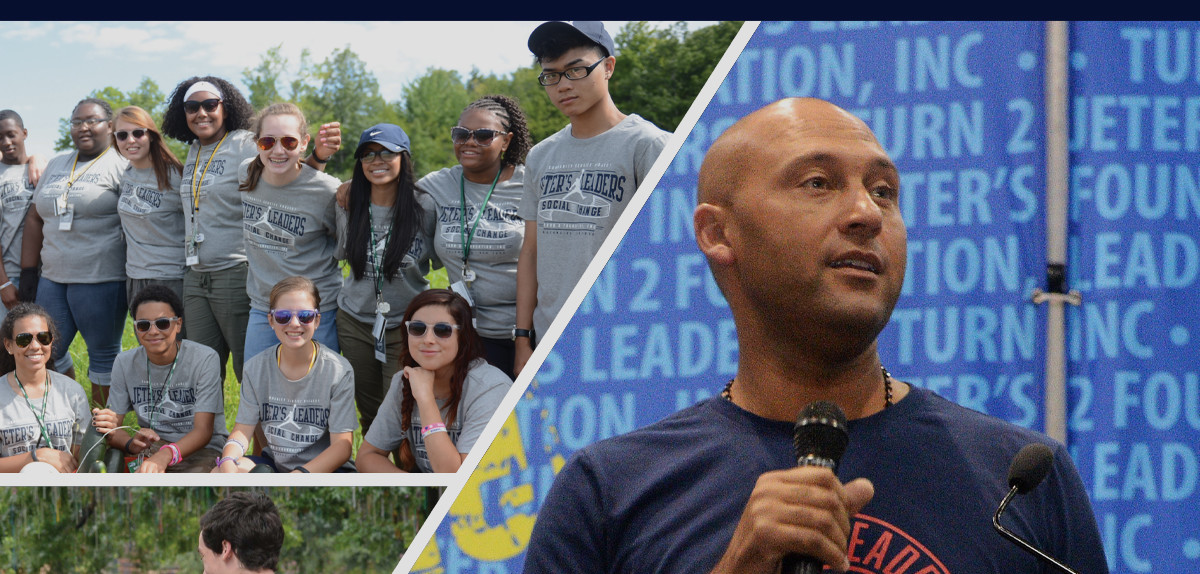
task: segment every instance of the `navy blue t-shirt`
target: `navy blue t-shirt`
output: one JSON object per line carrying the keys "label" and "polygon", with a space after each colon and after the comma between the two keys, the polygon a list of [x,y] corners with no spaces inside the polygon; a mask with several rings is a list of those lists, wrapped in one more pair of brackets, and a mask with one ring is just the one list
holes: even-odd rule
{"label": "navy blue t-shirt", "polygon": [[[1049,476],[1036,489],[1015,499],[1004,515],[1003,525],[1081,573],[1108,573],[1096,522],[1082,482],[1064,447],[1046,436],[956,405],[927,390],[914,388],[903,400],[875,415],[849,422],[850,444],[837,473],[842,482],[864,476],[874,483],[875,497],[852,521],[849,553],[851,572],[900,574],[1039,573],[1052,571],[992,530],[991,517],[1007,491],[1007,472],[1013,456],[1029,442],[1051,444],[1056,458]],[[723,399],[713,397],[650,426],[588,446],[577,452],[559,474],[539,514],[525,559],[525,574],[558,572],[707,573],[725,552],[757,478],[765,472],[797,466],[792,445],[793,423],[760,418]]]}

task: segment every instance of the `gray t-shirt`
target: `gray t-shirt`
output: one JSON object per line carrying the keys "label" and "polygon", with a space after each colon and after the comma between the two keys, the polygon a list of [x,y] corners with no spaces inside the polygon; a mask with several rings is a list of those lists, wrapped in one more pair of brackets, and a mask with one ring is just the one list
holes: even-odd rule
{"label": "gray t-shirt", "polygon": [[[193,227],[204,237],[197,245],[198,264],[191,266],[194,271],[207,272],[229,269],[247,260],[242,231],[238,223],[242,210],[242,192],[238,192],[239,180],[239,165],[248,158],[254,157],[258,152],[253,132],[237,130],[229,133],[222,143],[203,146],[197,141],[190,146],[179,188],[184,216],[185,238],[192,237]],[[196,204],[193,194],[193,173],[200,173],[199,200]]]}
{"label": "gray t-shirt", "polygon": [[601,134],[585,139],[573,138],[570,125],[536,145],[528,154],[524,183],[525,192],[520,209],[522,219],[537,222],[537,270],[538,290],[534,321],[535,330],[540,337],[544,334],[665,145],[671,135],[635,114],[630,114],[618,124]]}
{"label": "gray t-shirt", "polygon": [[[251,301],[251,308],[263,311],[269,310],[269,292],[277,282],[290,276],[305,276],[316,284],[322,301],[321,312],[337,309],[342,276],[335,257],[337,238],[336,233],[335,196],[339,181],[304,164],[299,175],[284,188],[275,187],[261,177],[253,191],[241,192],[243,231],[246,255],[248,260],[247,291]],[[239,172],[244,179],[252,158],[240,165]]]}
{"label": "gray t-shirt", "polygon": [[182,339],[173,374],[171,365],[150,365],[150,381],[147,380],[147,361],[145,348],[140,346],[120,353],[114,361],[108,406],[116,413],[126,413],[132,410],[136,413],[139,426],[154,429],[166,442],[176,442],[192,430],[195,412],[214,413],[213,435],[206,447],[220,451],[228,435],[225,422],[219,360],[216,351],[202,344]]}
{"label": "gray t-shirt", "polygon": [[[440,265],[435,258],[431,239],[428,234],[429,226],[424,222],[432,222],[434,216],[432,202],[427,194],[418,193],[416,197],[424,210],[423,223],[418,229],[408,250],[402,259],[396,275],[390,280],[381,280],[379,286],[383,301],[389,303],[389,311],[385,315],[387,329],[401,325],[406,307],[412,298],[430,287],[425,277],[431,269]],[[361,280],[355,278],[352,270],[345,278],[337,302],[340,312],[346,312],[360,322],[373,324],[376,306],[376,274],[373,262],[382,267],[388,233],[391,228],[391,208],[371,204],[370,215],[375,238],[373,254],[369,254],[364,275]],[[337,242],[336,259],[346,259],[346,244],[348,232],[348,211],[339,206],[336,214]]]}
{"label": "gray t-shirt", "polygon": [[458,165],[428,174],[418,182],[418,188],[428,193],[436,203],[436,219],[431,233],[438,258],[446,265],[449,281],[454,282],[462,279],[463,263],[462,199],[463,191],[460,181],[465,181],[467,233],[476,228],[470,243],[469,266],[477,278],[470,285],[470,292],[475,305],[477,329],[483,337],[508,339],[515,324],[517,263],[524,237],[524,221],[518,212],[523,193],[524,166],[516,166],[512,178],[497,184],[476,227],[474,223],[480,208],[491,187],[491,183],[481,184],[462,179],[462,167]]}
{"label": "gray t-shirt", "polygon": [[[79,444],[91,421],[91,414],[85,394],[79,383],[63,375],[48,371],[50,385],[48,401],[45,405],[45,428],[55,449],[69,452],[72,446]],[[11,384],[13,374],[9,373],[0,380],[0,456],[13,456],[34,450],[34,446],[47,447],[36,419],[42,415],[43,398],[33,399],[27,404],[24,395],[18,390],[14,391]]]}
{"label": "gray t-shirt", "polygon": [[[129,162],[114,149],[110,148],[91,162],[76,162],[76,151],[60,155],[50,161],[39,182],[33,201],[43,221],[42,276],[57,283],[98,283],[125,280],[125,240],[117,210],[121,179]],[[70,230],[60,230],[60,223],[63,218],[60,199],[63,195],[74,216]],[[73,169],[75,179],[69,192],[66,188]]]}
{"label": "gray t-shirt", "polygon": [[26,165],[11,165],[0,163],[0,248],[2,248],[2,258],[4,269],[11,280],[19,277],[23,227],[28,207],[33,196],[34,187],[28,182]]}
{"label": "gray t-shirt", "polygon": [[133,279],[181,280],[184,272],[184,214],[179,193],[180,175],[174,169],[169,170],[170,189],[160,190],[154,168],[138,169],[130,165],[122,179],[118,210],[126,240],[126,275]]}
{"label": "gray t-shirt", "polygon": [[[310,461],[331,445],[330,433],[352,432],[358,427],[355,409],[353,372],[347,360],[323,345],[318,345],[318,355],[309,374],[297,381],[288,381],[277,365],[278,344],[246,361],[236,424],[261,424],[272,456],[281,471],[288,472]],[[352,461],[342,467],[353,469]]]}
{"label": "gray t-shirt", "polygon": [[[465,381],[455,422],[446,428],[459,453],[469,453],[494,414],[513,382],[500,370],[480,359],[472,363]],[[394,375],[388,392],[379,409],[379,414],[363,439],[372,445],[389,452],[399,447],[404,440],[409,441],[420,472],[433,472],[421,434],[422,425],[418,408],[414,404],[409,429],[402,429],[403,369]],[[444,421],[448,416],[449,410],[440,398],[437,402]]]}

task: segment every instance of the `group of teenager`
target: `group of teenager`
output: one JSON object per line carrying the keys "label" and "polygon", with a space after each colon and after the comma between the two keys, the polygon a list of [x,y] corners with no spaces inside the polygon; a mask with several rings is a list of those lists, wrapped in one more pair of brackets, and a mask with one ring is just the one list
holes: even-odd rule
{"label": "group of teenager", "polygon": [[[351,180],[343,183],[322,171],[343,141],[339,123],[324,124],[312,138],[302,110],[290,103],[274,103],[256,112],[234,85],[218,77],[192,77],[175,86],[159,128],[145,110],[132,106],[115,111],[102,98],[83,99],[69,118],[74,149],[44,163],[25,154],[23,120],[12,110],[0,111],[0,251],[0,295],[6,315],[0,325],[0,471],[18,471],[34,463],[71,473],[89,455],[80,448],[89,427],[124,456],[128,470],[211,472],[457,471],[520,370],[670,136],[639,116],[620,113],[607,89],[616,66],[612,39],[600,22],[546,22],[535,29],[527,43],[543,69],[538,81],[570,124],[534,147],[519,102],[502,95],[485,96],[468,105],[449,132],[459,164],[416,178],[408,134],[398,125],[379,124],[362,131]],[[75,377],[68,346],[78,332],[87,343],[92,406]],[[232,430],[225,423],[223,381],[229,359],[242,390]],[[439,266],[446,269],[451,289],[430,289],[425,275]],[[126,312],[132,317],[139,346],[121,351]],[[181,163],[164,144],[168,136],[189,146]],[[352,436],[361,420],[364,438],[352,462]],[[137,429],[122,424],[129,411],[136,412]]]}

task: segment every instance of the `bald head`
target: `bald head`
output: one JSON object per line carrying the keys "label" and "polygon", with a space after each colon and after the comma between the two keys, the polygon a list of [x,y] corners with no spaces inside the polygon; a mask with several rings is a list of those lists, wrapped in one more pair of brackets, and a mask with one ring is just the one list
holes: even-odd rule
{"label": "bald head", "polygon": [[830,102],[813,98],[788,98],[771,103],[745,116],[727,129],[710,147],[702,163],[698,179],[698,202],[719,205],[729,205],[733,193],[741,187],[747,175],[761,168],[762,162],[778,154],[779,135],[789,131],[801,133],[811,130],[835,129],[840,131],[861,132],[857,137],[877,143],[874,135],[862,120]]}

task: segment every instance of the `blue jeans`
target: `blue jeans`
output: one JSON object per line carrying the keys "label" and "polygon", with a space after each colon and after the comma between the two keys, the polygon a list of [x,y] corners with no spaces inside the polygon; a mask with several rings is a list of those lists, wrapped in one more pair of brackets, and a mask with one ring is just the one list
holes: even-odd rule
{"label": "blue jeans", "polygon": [[[244,357],[248,360],[275,345],[279,340],[269,322],[266,311],[251,308],[245,338]],[[315,333],[313,339],[336,352],[341,352],[338,342],[337,319],[337,309],[329,311],[321,311],[320,324]]]}
{"label": "blue jeans", "polygon": [[51,359],[57,371],[63,372],[72,367],[69,348],[77,333],[81,334],[86,342],[89,359],[88,379],[94,384],[106,387],[110,385],[113,362],[121,350],[121,342],[127,311],[125,280],[91,284],[65,284],[52,281],[42,277],[38,282],[37,303],[46,309],[56,324],[59,334],[53,345]]}

